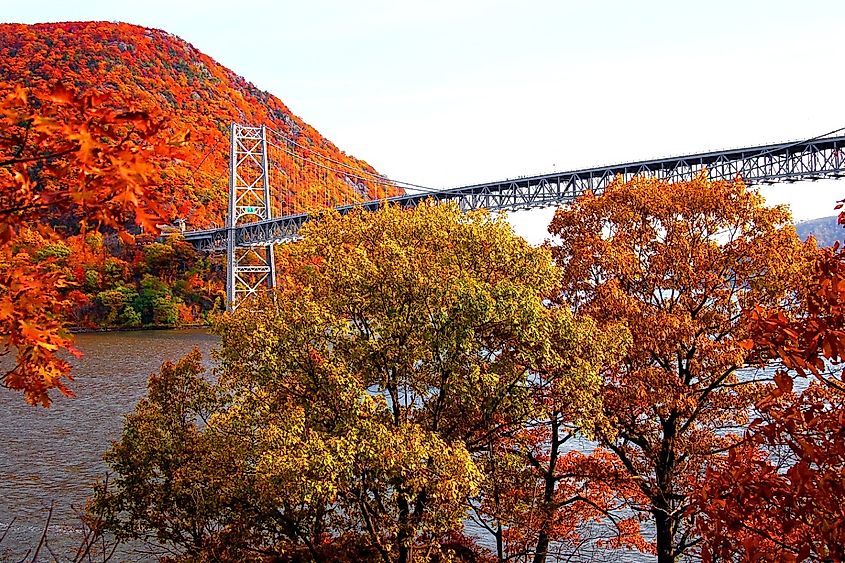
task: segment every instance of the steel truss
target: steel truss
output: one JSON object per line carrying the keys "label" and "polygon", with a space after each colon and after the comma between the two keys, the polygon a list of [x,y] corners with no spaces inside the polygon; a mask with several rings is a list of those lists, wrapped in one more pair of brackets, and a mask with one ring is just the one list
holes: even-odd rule
{"label": "steel truss", "polygon": [[[372,211],[388,203],[410,208],[427,200],[442,201],[456,201],[462,210],[485,208],[493,211],[527,209],[552,206],[570,202],[587,191],[602,192],[617,176],[626,181],[638,175],[645,175],[672,181],[689,180],[705,168],[710,179],[733,179],[740,176],[748,185],[845,177],[845,136],[823,138],[807,141],[729,150],[547,174],[475,185],[429,193],[412,194],[335,208],[342,214],[360,207]],[[232,231],[239,246],[256,246],[295,240],[300,226],[318,214],[291,215],[242,225]],[[212,229],[186,233],[185,238],[201,250],[217,251],[227,245],[231,229]]]}
{"label": "steel truss", "polygon": [[246,298],[256,294],[262,289],[275,287],[275,265],[272,241],[264,241],[261,246],[242,244],[237,232],[249,224],[272,221],[272,215],[269,180],[269,168],[265,127],[247,127],[232,123],[231,131],[229,210],[226,230],[221,230],[225,235],[225,244],[227,251],[227,309],[233,310]]}

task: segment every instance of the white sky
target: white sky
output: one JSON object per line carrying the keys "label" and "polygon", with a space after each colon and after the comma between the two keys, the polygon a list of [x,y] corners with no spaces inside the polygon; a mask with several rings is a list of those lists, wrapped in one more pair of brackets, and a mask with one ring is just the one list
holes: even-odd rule
{"label": "white sky", "polygon": [[[238,0],[234,1],[0,0],[0,18],[8,22],[92,20],[122,21],[163,29],[179,36],[261,88],[271,92],[343,150],[365,160],[390,177],[433,187],[446,187],[551,171],[812,137],[845,126],[845,80],[842,39],[845,34],[845,0],[568,1],[426,0]],[[835,201],[845,196],[845,182],[807,182],[762,189],[771,203],[790,203],[798,220],[834,214]],[[543,239],[550,211],[514,213],[517,230],[535,242]]]}

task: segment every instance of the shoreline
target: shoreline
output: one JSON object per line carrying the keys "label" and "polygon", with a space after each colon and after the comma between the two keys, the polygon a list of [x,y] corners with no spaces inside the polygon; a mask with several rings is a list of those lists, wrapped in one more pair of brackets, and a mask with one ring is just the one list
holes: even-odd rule
{"label": "shoreline", "polygon": [[192,324],[188,325],[173,326],[161,325],[156,325],[137,327],[110,327],[96,328],[75,326],[68,329],[71,334],[105,333],[118,332],[128,332],[147,331],[154,330],[158,331],[171,330],[175,331],[184,330],[207,329],[211,328],[211,324]]}

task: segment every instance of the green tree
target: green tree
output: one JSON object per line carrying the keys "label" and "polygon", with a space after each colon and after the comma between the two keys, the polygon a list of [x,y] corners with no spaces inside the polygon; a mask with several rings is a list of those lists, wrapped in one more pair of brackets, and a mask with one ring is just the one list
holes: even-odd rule
{"label": "green tree", "polygon": [[174,298],[169,294],[154,297],[152,304],[153,317],[152,320],[153,324],[159,326],[175,326],[179,324],[178,307],[182,300]]}
{"label": "green tree", "polygon": [[114,326],[138,326],[140,318],[138,314],[133,308],[133,303],[138,299],[138,294],[134,289],[124,286],[120,286],[116,288],[97,293],[97,303],[108,311],[104,320],[107,325]]}
{"label": "green tree", "polygon": [[54,242],[46,245],[36,252],[35,258],[37,262],[41,262],[50,259],[54,260],[61,265],[65,265],[67,258],[70,256],[71,252],[70,248],[62,242]]}
{"label": "green tree", "polygon": [[170,244],[154,242],[143,247],[143,251],[144,262],[147,272],[160,278],[171,281],[175,278],[179,265],[176,260],[173,248]]}
{"label": "green tree", "polygon": [[178,324],[178,305],[182,301],[174,297],[171,289],[163,280],[146,273],[140,281],[140,290],[136,298],[133,302],[133,306],[140,314],[144,324],[151,324],[159,326],[174,326]]}
{"label": "green tree", "polygon": [[96,292],[101,286],[101,277],[99,272],[95,269],[87,269],[84,273],[84,281],[83,286],[87,291],[92,292]]}

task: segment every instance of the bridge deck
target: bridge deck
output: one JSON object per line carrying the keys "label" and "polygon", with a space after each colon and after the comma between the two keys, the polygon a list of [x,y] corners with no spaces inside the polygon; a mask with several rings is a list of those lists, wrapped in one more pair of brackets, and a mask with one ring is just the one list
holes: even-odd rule
{"label": "bridge deck", "polygon": [[[357,208],[374,210],[387,203],[410,207],[429,199],[440,201],[457,201],[463,210],[485,208],[496,211],[545,207],[564,203],[587,191],[601,192],[617,175],[627,181],[637,175],[648,175],[672,181],[689,179],[706,167],[711,179],[731,179],[740,176],[749,184],[845,177],[845,135],[802,141],[734,149],[552,173],[478,184],[432,192],[411,194],[334,208],[341,214]],[[230,230],[234,232],[238,246],[263,245],[296,239],[300,225],[316,215],[303,213],[238,226],[233,229],[222,227],[184,233],[185,239],[200,249],[214,251],[225,249]]]}

